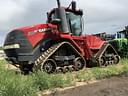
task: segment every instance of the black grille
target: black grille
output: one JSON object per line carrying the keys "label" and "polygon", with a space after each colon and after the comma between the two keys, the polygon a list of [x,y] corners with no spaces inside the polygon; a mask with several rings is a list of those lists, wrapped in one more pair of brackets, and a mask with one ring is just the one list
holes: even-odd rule
{"label": "black grille", "polygon": [[16,57],[17,59],[17,54],[16,49],[7,49],[9,50],[5,50],[5,54],[9,57]]}
{"label": "black grille", "polygon": [[28,40],[27,39],[24,34],[25,33],[19,30],[15,30],[9,33],[8,34],[5,41],[4,46],[12,45],[15,44],[19,44],[20,46],[20,48],[16,49],[6,49],[4,50],[6,55],[8,56],[6,57],[13,57],[18,58],[18,55],[21,53],[31,53],[32,51],[32,47]]}

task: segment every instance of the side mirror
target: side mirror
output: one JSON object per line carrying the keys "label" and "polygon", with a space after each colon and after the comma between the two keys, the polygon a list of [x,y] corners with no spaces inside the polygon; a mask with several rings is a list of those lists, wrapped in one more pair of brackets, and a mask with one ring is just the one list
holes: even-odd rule
{"label": "side mirror", "polygon": [[59,19],[54,19],[50,22],[53,24],[56,24],[57,25],[61,23],[61,20]]}

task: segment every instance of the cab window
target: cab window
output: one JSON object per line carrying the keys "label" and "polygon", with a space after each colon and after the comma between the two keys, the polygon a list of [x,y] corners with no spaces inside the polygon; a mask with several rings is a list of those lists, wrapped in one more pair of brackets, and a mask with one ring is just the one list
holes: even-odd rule
{"label": "cab window", "polygon": [[67,19],[69,23],[72,34],[77,36],[81,35],[82,31],[82,23],[81,16],[80,15],[76,15],[73,13],[67,13],[66,16],[67,14]]}

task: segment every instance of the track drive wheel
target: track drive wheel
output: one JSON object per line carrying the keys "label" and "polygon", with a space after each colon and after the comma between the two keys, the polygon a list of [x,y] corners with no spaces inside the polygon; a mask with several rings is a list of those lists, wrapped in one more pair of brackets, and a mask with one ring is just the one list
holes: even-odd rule
{"label": "track drive wheel", "polygon": [[86,63],[85,60],[82,59],[84,58],[78,57],[74,60],[74,67],[76,71],[78,71],[84,68]]}
{"label": "track drive wheel", "polygon": [[98,65],[99,67],[103,67],[106,66],[106,62],[104,57],[100,57],[98,60]]}
{"label": "track drive wheel", "polygon": [[42,70],[47,73],[49,74],[55,72],[56,68],[56,63],[53,59],[49,59],[41,66],[41,70]]}
{"label": "track drive wheel", "polygon": [[119,63],[120,57],[117,55],[115,55],[114,58],[114,64],[118,64]]}

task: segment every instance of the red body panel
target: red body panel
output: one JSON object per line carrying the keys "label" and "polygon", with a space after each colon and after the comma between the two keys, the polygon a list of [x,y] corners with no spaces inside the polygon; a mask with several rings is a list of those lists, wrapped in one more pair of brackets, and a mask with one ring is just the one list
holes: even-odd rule
{"label": "red body panel", "polygon": [[27,27],[21,28],[17,30],[21,30],[23,31],[25,35],[28,39],[33,48],[40,43],[40,41],[44,40],[46,38],[50,38],[56,42],[57,41],[64,39],[64,40],[68,40],[81,54],[83,56],[88,60],[92,58],[90,57],[92,57],[94,52],[92,51],[95,50],[100,49],[103,45],[106,42],[104,41],[103,41],[99,38],[95,36],[91,35],[81,36],[74,36],[71,34],[60,32],[57,30],[57,26],[50,24],[38,24],[38,25]]}
{"label": "red body panel", "polygon": [[45,32],[49,30],[51,29],[49,28],[53,29],[51,28],[56,28],[56,26],[55,25],[47,24],[37,24],[39,25],[30,26],[18,29],[18,30],[22,30],[27,38],[28,38],[29,41],[33,47],[34,48],[40,41],[46,37],[46,33]]}
{"label": "red body panel", "polygon": [[96,36],[90,35],[86,35],[86,41],[88,45],[89,48],[95,50],[96,49],[100,49],[106,41],[101,40],[101,39]]}

